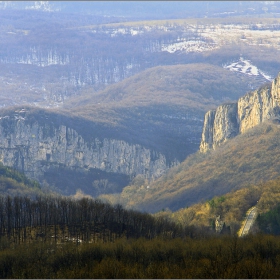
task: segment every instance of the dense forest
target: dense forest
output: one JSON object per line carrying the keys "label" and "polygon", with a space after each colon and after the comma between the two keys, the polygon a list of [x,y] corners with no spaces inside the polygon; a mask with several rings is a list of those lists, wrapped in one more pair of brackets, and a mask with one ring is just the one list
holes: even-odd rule
{"label": "dense forest", "polygon": [[240,238],[234,235],[224,234],[218,235],[203,228],[188,227],[184,228],[161,217],[155,218],[148,214],[123,209],[120,205],[111,206],[100,201],[85,198],[78,200],[68,198],[39,196],[35,199],[30,199],[26,197],[7,197],[1,197],[0,222],[0,278],[73,278],[148,278],[152,279],[165,278],[278,278],[280,274],[279,264],[280,244],[279,236],[265,235],[261,233]]}
{"label": "dense forest", "polygon": [[[10,168],[0,165],[0,182],[10,180],[11,184],[5,190],[14,189],[14,195],[0,195],[0,278],[32,278],[104,278],[148,278],[152,279],[165,278],[278,278],[280,274],[279,263],[280,246],[279,227],[279,179],[257,186],[248,187],[208,201],[204,204],[209,205],[208,223],[212,215],[221,215],[226,222],[223,231],[218,234],[210,224],[204,224],[198,219],[203,219],[203,205],[190,207],[189,211],[196,210],[195,218],[192,223],[186,219],[182,222],[181,217],[188,218],[188,208],[168,216],[166,211],[154,215],[124,208],[120,204],[112,205],[99,200],[84,197],[80,198],[43,194],[39,184],[26,178],[23,174]],[[241,238],[237,237],[235,228],[227,222],[237,215],[241,220],[246,209],[258,201],[259,214],[253,233]],[[21,191],[18,197],[17,187]]]}
{"label": "dense forest", "polygon": [[269,234],[279,235],[280,233],[280,206],[278,203],[278,205],[274,207],[269,211],[258,215],[257,219],[257,223],[262,232]]}

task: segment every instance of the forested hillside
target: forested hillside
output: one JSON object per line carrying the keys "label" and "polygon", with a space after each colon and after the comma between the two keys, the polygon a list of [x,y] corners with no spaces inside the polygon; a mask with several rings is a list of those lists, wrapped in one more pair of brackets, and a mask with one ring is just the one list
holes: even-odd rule
{"label": "forested hillside", "polygon": [[0,218],[0,277],[5,278],[107,278],[197,278],[277,278],[279,274],[279,237],[258,234],[240,238],[226,234],[218,236],[208,227],[179,225],[162,216],[154,217],[150,215],[131,210],[125,210],[119,205],[112,206],[101,201],[84,198],[79,200],[62,197],[39,196],[35,199],[30,199],[24,196],[11,198],[7,196],[1,197]]}
{"label": "forested hillside", "polygon": [[158,236],[173,238],[184,235],[186,229],[164,218],[155,218],[148,214],[143,213],[131,210],[126,210],[120,205],[113,206],[103,202],[89,198],[80,198],[44,195],[37,195],[36,198],[29,198],[25,196],[1,196],[0,201],[0,219],[1,223],[0,234],[1,238],[6,238],[17,244],[31,242],[34,240],[42,240],[40,241],[53,240],[60,243],[70,241],[85,242],[101,240],[105,242],[113,241],[118,238],[122,237],[131,238],[138,238],[142,237],[152,239]]}
{"label": "forested hillside", "polygon": [[1,102],[2,106],[8,106],[26,104],[44,107],[61,107],[67,99],[84,94],[84,89],[90,90],[94,99],[94,93],[105,88],[109,85],[156,66],[201,63],[208,63],[222,68],[227,66],[243,57],[257,67],[262,73],[243,71],[243,75],[247,76],[248,82],[245,89],[255,88],[265,81],[267,76],[275,76],[279,70],[278,51],[278,44],[279,20],[267,18],[260,21],[258,18],[182,19],[127,22],[127,18],[97,16],[85,16],[52,12],[47,13],[31,10],[22,11],[0,10],[1,17],[3,21],[0,31],[1,41],[0,46],[1,80],[0,78]]}
{"label": "forested hillside", "polygon": [[[30,177],[55,187],[65,195],[74,194],[78,188],[93,196],[111,193],[119,193],[136,175],[142,175],[147,179],[157,178],[169,169],[185,159],[188,155],[197,151],[199,147],[204,113],[225,100],[234,100],[243,94],[244,88],[248,87],[246,77],[219,67],[207,64],[193,64],[191,65],[161,66],[152,68],[125,80],[93,95],[91,90],[85,91],[82,96],[66,101],[64,109],[43,109],[27,106],[21,106],[2,109],[0,113],[0,128],[3,132],[1,139],[2,154],[4,163],[20,170]],[[235,83],[239,83],[242,87],[235,88]]]}
{"label": "forested hillside", "polygon": [[279,134],[279,127],[278,123],[267,122],[255,127],[227,142],[216,150],[205,154],[197,153],[189,157],[180,165],[172,169],[165,175],[154,182],[149,184],[143,180],[139,180],[124,189],[120,196],[104,196],[109,200],[122,202],[129,207],[134,207],[154,212],[166,207],[174,210],[194,204],[204,200],[209,200],[215,196],[225,194],[232,190],[255,184],[279,177],[279,166],[278,162],[279,152],[278,144]]}
{"label": "forested hillside", "polygon": [[[147,214],[124,210],[119,206],[113,207],[100,202],[86,199],[76,201],[63,198],[51,199],[47,197],[39,197],[34,201],[21,197],[9,198],[1,198],[3,207],[8,210],[7,215],[3,216],[3,208],[1,209],[0,266],[0,277],[5,278],[68,278],[122,278],[126,279],[141,278],[268,278],[276,278],[280,276],[278,255],[280,250],[279,237],[263,235],[250,235],[244,238],[226,235],[216,236],[204,230],[191,227],[184,229],[163,218],[154,218]],[[21,208],[28,211],[21,212]]]}
{"label": "forested hillside", "polygon": [[258,184],[250,184],[238,190],[233,189],[233,190],[223,195],[217,196],[203,202],[197,203],[189,207],[185,207],[173,212],[168,209],[165,209],[153,215],[168,218],[179,224],[200,227],[204,227],[215,230],[215,222],[218,215],[224,224],[224,231],[233,234],[237,234],[240,229],[245,217],[247,210],[254,206],[257,208],[257,212],[259,216],[251,232],[255,233],[259,231],[267,233],[278,234],[279,226],[277,218],[279,214],[280,194],[280,179],[279,178]]}
{"label": "forested hillside", "polygon": [[36,195],[42,194],[43,192],[39,183],[36,181],[28,179],[24,174],[12,168],[5,166],[4,167],[2,163],[0,163],[0,195],[8,195],[12,196],[23,195],[31,196],[32,197]]}

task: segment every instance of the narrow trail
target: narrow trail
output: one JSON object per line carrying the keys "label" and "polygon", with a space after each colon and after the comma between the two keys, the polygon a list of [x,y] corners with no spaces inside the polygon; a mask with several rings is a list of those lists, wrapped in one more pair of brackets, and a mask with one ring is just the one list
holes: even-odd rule
{"label": "narrow trail", "polygon": [[249,233],[249,231],[255,220],[257,216],[257,209],[255,205],[254,207],[250,208],[247,213],[245,220],[244,220],[240,229],[238,233],[239,238],[240,237],[244,236]]}

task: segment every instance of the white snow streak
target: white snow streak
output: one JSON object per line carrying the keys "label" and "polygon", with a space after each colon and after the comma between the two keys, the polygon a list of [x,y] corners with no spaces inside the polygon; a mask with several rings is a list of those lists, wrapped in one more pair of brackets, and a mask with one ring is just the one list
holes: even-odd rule
{"label": "white snow streak", "polygon": [[228,65],[225,65],[224,68],[229,69],[227,70],[239,72],[247,75],[254,76],[261,76],[267,80],[272,81],[272,78],[268,75],[267,75],[262,71],[252,64],[251,64],[250,60],[247,60],[241,57],[240,58],[237,62],[234,62]]}

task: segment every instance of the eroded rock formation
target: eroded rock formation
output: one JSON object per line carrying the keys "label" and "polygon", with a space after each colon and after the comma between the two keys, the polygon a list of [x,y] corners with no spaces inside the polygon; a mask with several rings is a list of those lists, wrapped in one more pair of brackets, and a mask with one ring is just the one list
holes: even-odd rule
{"label": "eroded rock formation", "polygon": [[132,177],[138,174],[144,175],[148,179],[156,178],[163,174],[168,168],[178,163],[176,161],[168,163],[165,156],[158,152],[143,146],[136,143],[128,143],[127,141],[101,136],[94,132],[88,133],[87,136],[79,133],[72,127],[66,124],[60,123],[54,124],[54,120],[46,119],[44,124],[26,117],[24,113],[15,113],[0,117],[0,161],[5,165],[13,167],[23,172],[30,177],[40,181],[44,180],[44,173],[51,168],[63,167],[69,170],[88,170],[93,169],[114,174],[122,174]]}
{"label": "eroded rock formation", "polygon": [[249,93],[242,97],[235,103],[221,105],[215,110],[210,111],[206,113],[204,123],[200,148],[200,152],[205,152],[211,149],[214,149],[229,139],[234,137],[239,134],[242,133],[268,119],[278,116],[280,105],[280,74],[271,83]]}

